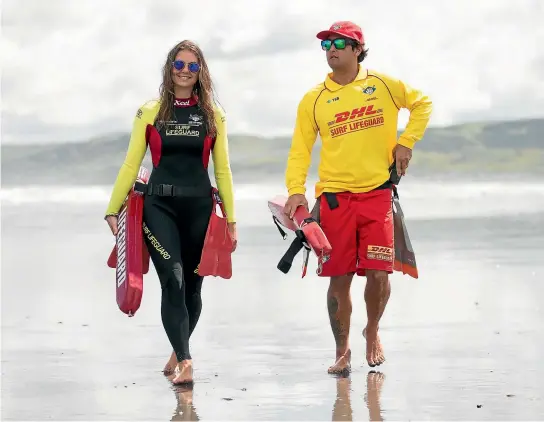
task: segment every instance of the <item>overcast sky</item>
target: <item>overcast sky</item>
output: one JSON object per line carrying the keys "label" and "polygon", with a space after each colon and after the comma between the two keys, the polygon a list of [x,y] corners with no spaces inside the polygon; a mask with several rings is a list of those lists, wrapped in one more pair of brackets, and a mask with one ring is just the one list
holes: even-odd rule
{"label": "overcast sky", "polygon": [[[329,70],[315,34],[337,20],[353,20],[362,26],[370,51],[366,66],[402,79],[428,93],[436,106],[431,125],[444,125],[471,120],[544,116],[544,0],[459,0],[444,2],[433,0],[335,1],[327,0],[200,0],[2,0],[2,142],[46,142],[83,139],[114,131],[129,131],[137,108],[147,100],[156,97],[161,80],[160,70],[167,53],[179,40],[190,38],[200,44],[208,60],[220,100],[227,113],[230,133],[252,133],[266,136],[291,133],[298,102],[307,90],[321,81]],[[405,124],[407,114],[402,114],[400,126]]]}

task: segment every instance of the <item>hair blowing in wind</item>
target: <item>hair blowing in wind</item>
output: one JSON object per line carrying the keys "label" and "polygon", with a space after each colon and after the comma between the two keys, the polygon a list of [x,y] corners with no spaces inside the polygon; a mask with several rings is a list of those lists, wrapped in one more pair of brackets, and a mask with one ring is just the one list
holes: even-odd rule
{"label": "hair blowing in wind", "polygon": [[212,81],[207,64],[202,51],[199,46],[189,40],[184,40],[178,44],[169,52],[163,67],[163,81],[160,87],[160,107],[156,120],[159,124],[170,119],[173,115],[175,94],[174,93],[174,83],[172,79],[172,63],[180,50],[190,50],[195,54],[199,62],[201,68],[199,72],[198,80],[194,87],[193,92],[199,99],[199,106],[205,115],[206,125],[209,134],[212,136],[216,135],[216,129],[213,104],[214,100],[214,91]]}

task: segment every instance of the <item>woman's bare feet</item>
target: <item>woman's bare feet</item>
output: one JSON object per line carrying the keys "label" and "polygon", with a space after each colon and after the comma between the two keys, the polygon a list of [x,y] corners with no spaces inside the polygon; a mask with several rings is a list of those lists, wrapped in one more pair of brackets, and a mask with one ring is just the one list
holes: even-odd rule
{"label": "woman's bare feet", "polygon": [[365,337],[367,345],[366,348],[366,358],[368,363],[370,367],[378,366],[385,362],[385,358],[378,332],[378,327],[367,326],[363,331],[363,336]]}
{"label": "woman's bare feet", "polygon": [[192,360],[183,360],[177,364],[172,381],[172,383],[176,385],[183,384],[189,384],[193,382],[193,369]]}
{"label": "woman's bare feet", "polygon": [[174,351],[172,351],[172,353],[168,361],[163,370],[163,374],[166,375],[170,375],[174,373],[177,363],[177,359]]}
{"label": "woman's bare feet", "polygon": [[351,371],[351,350],[349,349],[343,354],[337,355],[336,361],[333,365],[328,368],[328,374],[337,374],[348,375]]}

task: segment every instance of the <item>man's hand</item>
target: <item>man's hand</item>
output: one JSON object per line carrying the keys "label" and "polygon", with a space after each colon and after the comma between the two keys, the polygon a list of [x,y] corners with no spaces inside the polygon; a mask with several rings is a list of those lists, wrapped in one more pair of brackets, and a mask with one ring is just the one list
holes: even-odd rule
{"label": "man's hand", "polygon": [[396,170],[399,176],[404,176],[408,167],[410,159],[412,158],[412,150],[409,148],[399,144],[397,144],[394,149],[393,152],[395,158],[396,164]]}
{"label": "man's hand", "polygon": [[284,213],[292,220],[295,212],[299,205],[303,205],[308,210],[308,203],[304,194],[294,194],[289,197],[284,207]]}

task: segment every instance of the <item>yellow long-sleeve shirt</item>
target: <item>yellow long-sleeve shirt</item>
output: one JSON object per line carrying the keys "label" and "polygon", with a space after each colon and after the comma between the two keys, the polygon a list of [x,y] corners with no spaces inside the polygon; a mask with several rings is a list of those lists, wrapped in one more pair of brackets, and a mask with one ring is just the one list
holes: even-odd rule
{"label": "yellow long-sleeve shirt", "polygon": [[[299,104],[294,132],[288,158],[285,180],[289,195],[304,194],[308,170],[311,163],[311,152],[319,132],[322,142],[318,171],[319,180],[315,187],[315,198],[323,192],[337,192],[346,191],[356,193],[369,191],[383,184],[389,177],[389,168],[393,160],[392,151],[397,143],[412,149],[417,141],[421,139],[427,126],[432,110],[432,102],[426,95],[399,80],[374,71],[363,69],[359,64],[359,73],[354,81],[344,86],[338,84],[331,79],[331,74],[327,74],[326,80],[307,92]],[[397,141],[398,112],[401,107],[410,110],[410,118],[405,130]]]}
{"label": "yellow long-sleeve shirt", "polygon": [[[160,107],[159,101],[150,101],[140,107],[134,121],[131,135],[126,156],[116,179],[105,215],[117,214],[126,198],[136,179],[139,169],[149,145],[153,149],[153,141],[149,139],[148,126],[153,126]],[[217,128],[217,135],[211,153],[214,165],[214,173],[217,186],[225,208],[228,222],[235,222],[235,212],[232,174],[230,164],[226,117],[224,111],[215,105],[214,110],[215,123]],[[159,145],[156,154],[159,158],[162,152]]]}

